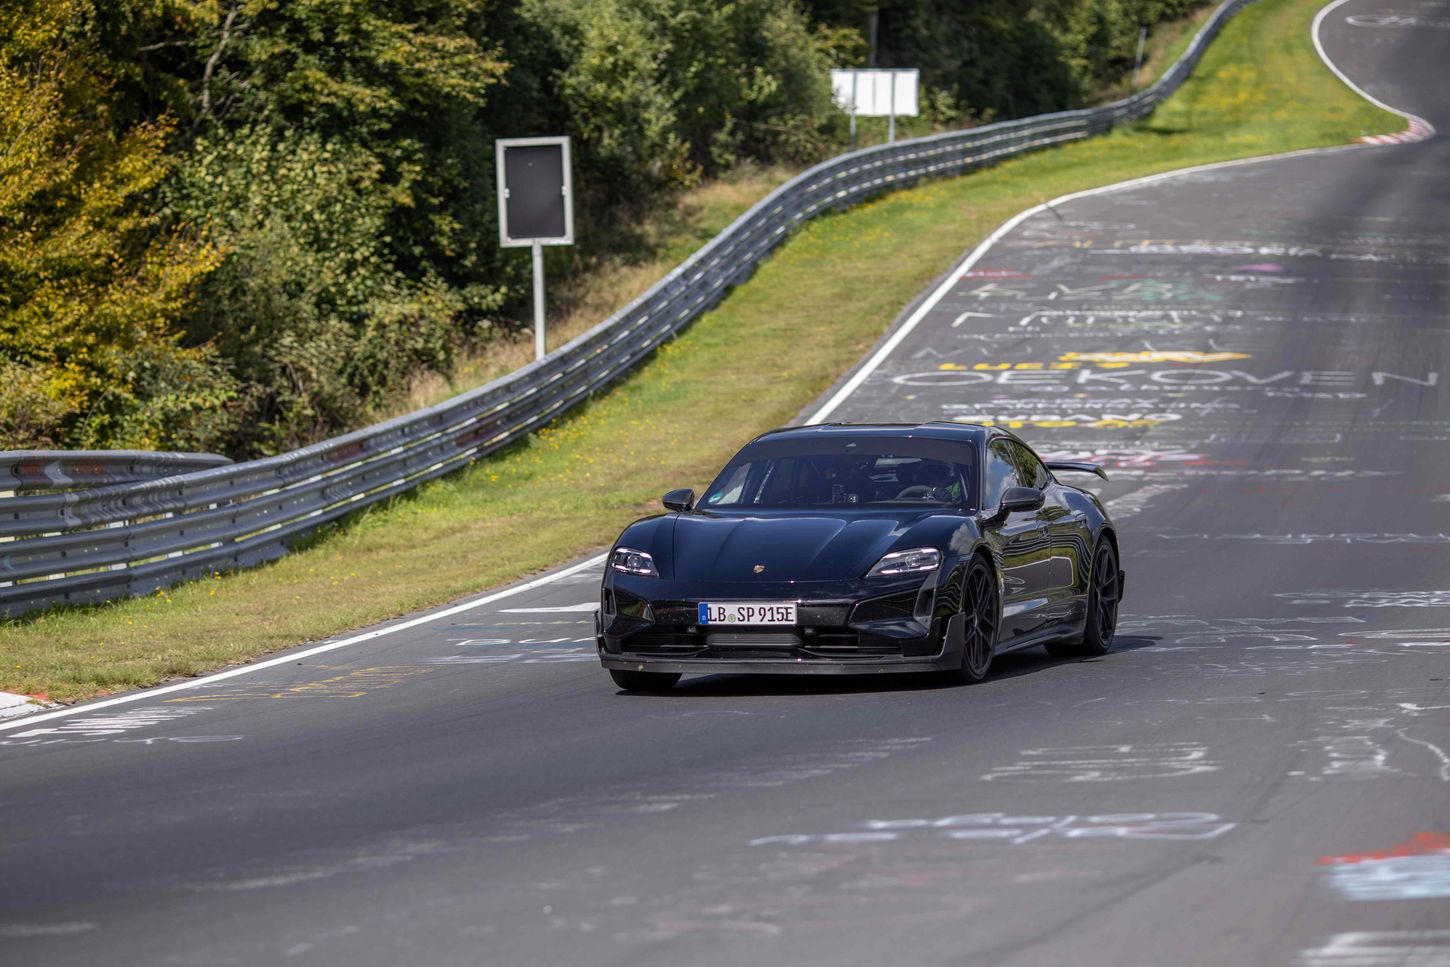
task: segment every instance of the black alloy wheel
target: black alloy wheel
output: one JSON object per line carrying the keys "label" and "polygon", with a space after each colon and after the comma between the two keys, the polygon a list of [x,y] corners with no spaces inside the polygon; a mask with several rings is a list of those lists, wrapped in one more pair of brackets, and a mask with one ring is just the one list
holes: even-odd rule
{"label": "black alloy wheel", "polygon": [[1100,538],[1095,548],[1087,595],[1087,612],[1083,636],[1076,642],[1053,643],[1046,646],[1049,653],[1058,656],[1096,656],[1106,654],[1110,649],[1115,633],[1121,596],[1121,582],[1116,553],[1108,540]]}
{"label": "black alloy wheel", "polygon": [[651,693],[660,693],[670,691],[681,677],[680,673],[647,672],[630,670],[610,669],[609,673],[615,684],[623,691]]}
{"label": "black alloy wheel", "polygon": [[975,558],[969,568],[964,581],[963,610],[965,617],[962,663],[954,677],[962,683],[977,683],[986,677],[995,654],[1000,624],[1000,616],[997,581],[990,567],[980,558]]}

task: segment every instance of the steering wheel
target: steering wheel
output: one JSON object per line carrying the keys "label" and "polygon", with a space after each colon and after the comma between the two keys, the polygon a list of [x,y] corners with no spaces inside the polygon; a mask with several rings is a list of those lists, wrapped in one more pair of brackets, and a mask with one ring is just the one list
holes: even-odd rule
{"label": "steering wheel", "polygon": [[912,485],[901,490],[896,496],[897,500],[917,498],[933,498],[938,488],[933,487],[926,485]]}

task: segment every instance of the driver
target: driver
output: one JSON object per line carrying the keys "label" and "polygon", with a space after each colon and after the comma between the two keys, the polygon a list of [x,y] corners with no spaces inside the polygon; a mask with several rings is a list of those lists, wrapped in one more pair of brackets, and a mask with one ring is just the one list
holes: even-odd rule
{"label": "driver", "polygon": [[[944,502],[951,498],[950,486],[953,482],[950,468],[945,464],[935,460],[924,459],[913,465],[903,466],[898,472],[899,477],[909,484],[897,493],[897,499],[930,499]],[[908,471],[904,475],[901,471]]]}

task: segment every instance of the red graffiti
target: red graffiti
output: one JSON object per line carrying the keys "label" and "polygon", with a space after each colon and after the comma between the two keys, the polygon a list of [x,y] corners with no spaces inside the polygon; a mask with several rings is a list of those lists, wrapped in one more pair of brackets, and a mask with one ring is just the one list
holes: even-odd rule
{"label": "red graffiti", "polygon": [[1321,857],[1317,862],[1322,865],[1346,864],[1389,859],[1399,857],[1435,854],[1450,851],[1450,834],[1435,832],[1422,832],[1414,835],[1409,842],[1397,845],[1386,850]]}

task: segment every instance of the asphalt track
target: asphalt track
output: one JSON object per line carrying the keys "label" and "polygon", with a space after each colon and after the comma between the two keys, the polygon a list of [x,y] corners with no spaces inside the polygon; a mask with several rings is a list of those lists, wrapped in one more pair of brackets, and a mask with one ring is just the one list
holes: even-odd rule
{"label": "asphalt track", "polygon": [[[203,686],[0,730],[0,962],[7,964],[473,964],[526,965],[905,964],[1270,965],[1369,967],[1450,965],[1450,473],[1450,409],[1441,377],[1450,315],[1450,137],[1415,144],[1357,148],[1213,169],[1070,202],[1023,221],[975,264],[831,417],[852,420],[966,418],[1007,422],[1044,450],[1106,461],[1129,577],[1120,646],[1103,660],[1055,661],[1035,652],[1004,657],[985,685],[951,688],[913,680],[689,679],[663,698],[617,694],[597,665],[588,635],[597,577],[592,570],[353,645]],[[1364,88],[1450,133],[1450,25],[1447,0],[1351,0],[1324,20],[1327,54]],[[1416,22],[1354,27],[1345,17],[1392,15]]]}

